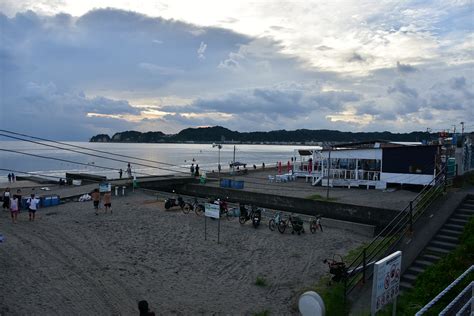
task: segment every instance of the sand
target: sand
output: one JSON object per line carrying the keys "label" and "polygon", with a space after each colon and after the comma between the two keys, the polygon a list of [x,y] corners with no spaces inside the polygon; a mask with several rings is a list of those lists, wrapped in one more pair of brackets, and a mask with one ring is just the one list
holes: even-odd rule
{"label": "sand", "polygon": [[[72,202],[39,210],[36,222],[28,222],[27,213],[23,211],[17,224],[11,224],[8,212],[0,211],[0,231],[5,237],[4,243],[0,244],[0,315],[137,315],[137,300],[146,299],[157,314],[168,315],[249,315],[267,310],[273,315],[297,314],[296,305],[298,295],[302,290],[315,283],[329,271],[321,261],[335,253],[344,254],[368,239],[348,231],[332,228],[314,234],[307,232],[300,236],[269,231],[266,217],[258,229],[254,229],[249,222],[242,226],[236,220],[221,220],[221,243],[217,245],[217,221],[208,220],[208,239],[204,241],[204,218],[191,213],[186,215],[179,210],[163,211],[162,203],[140,191],[125,197],[112,197],[113,213],[94,215],[92,202]],[[264,278],[267,284],[262,287],[254,284],[258,276]]]}

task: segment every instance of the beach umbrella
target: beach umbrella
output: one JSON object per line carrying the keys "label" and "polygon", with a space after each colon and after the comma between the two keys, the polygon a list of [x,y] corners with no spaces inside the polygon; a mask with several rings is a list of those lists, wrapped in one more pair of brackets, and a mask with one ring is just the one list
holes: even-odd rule
{"label": "beach umbrella", "polygon": [[280,162],[279,160],[278,165],[278,173],[281,174],[282,170],[281,160]]}

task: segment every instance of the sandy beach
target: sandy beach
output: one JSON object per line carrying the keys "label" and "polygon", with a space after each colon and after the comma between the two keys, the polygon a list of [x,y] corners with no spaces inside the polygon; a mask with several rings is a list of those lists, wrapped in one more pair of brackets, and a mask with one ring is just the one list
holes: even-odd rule
{"label": "sandy beach", "polygon": [[[124,197],[112,197],[113,214],[94,215],[92,202],[73,202],[38,210],[36,222],[28,222],[27,212],[22,210],[18,224],[12,224],[8,212],[1,211],[0,232],[6,238],[0,245],[0,285],[0,315],[137,315],[137,301],[147,299],[152,310],[161,315],[249,315],[268,310],[272,315],[297,314],[296,303],[299,292],[317,281],[329,270],[321,261],[335,253],[344,254],[369,239],[351,232],[330,227],[313,235],[308,232],[300,236],[269,231],[266,218],[257,230],[249,222],[241,227],[237,219],[221,222],[221,243],[217,245],[217,221],[208,220],[208,238],[204,241],[204,218],[191,213],[187,215],[178,210],[163,211],[162,203],[149,194],[138,191]],[[266,286],[255,286],[256,277],[265,278]]]}

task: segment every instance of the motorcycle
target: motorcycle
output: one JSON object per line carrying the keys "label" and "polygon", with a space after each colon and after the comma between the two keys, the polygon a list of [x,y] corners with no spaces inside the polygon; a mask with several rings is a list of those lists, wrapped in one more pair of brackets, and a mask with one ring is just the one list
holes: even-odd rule
{"label": "motorcycle", "polygon": [[176,197],[178,198],[167,198],[164,205],[166,210],[169,210],[171,207],[178,206],[183,210],[185,203],[182,197],[180,196]]}
{"label": "motorcycle", "polygon": [[240,210],[239,223],[243,225],[246,221],[251,220],[254,228],[258,228],[260,224],[262,215],[261,213],[262,213],[261,209],[254,207],[256,206],[251,206],[251,210],[249,213],[245,205],[240,204]]}

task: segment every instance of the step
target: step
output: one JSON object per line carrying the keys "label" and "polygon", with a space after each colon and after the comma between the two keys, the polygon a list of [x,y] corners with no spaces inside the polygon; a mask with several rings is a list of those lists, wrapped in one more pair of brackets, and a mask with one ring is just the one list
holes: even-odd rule
{"label": "step", "polygon": [[433,246],[429,246],[425,248],[425,250],[434,253],[444,254],[448,254],[452,251],[446,249],[440,248]]}
{"label": "step", "polygon": [[407,270],[408,273],[410,274],[417,275],[425,271],[425,269],[418,266],[410,266]]}
{"label": "step", "polygon": [[453,224],[451,223],[447,223],[443,225],[443,228],[447,228],[451,230],[455,230],[460,232],[461,234],[464,228],[464,225]]}
{"label": "step", "polygon": [[419,258],[424,261],[428,261],[434,263],[441,259],[441,257],[431,254],[424,254]]}
{"label": "step", "polygon": [[402,280],[407,281],[415,282],[414,281],[416,280],[417,276],[413,274],[407,273],[402,276]]}
{"label": "step", "polygon": [[425,268],[430,266],[433,265],[434,262],[418,259],[416,259],[413,263],[411,267],[416,267],[414,266]]}
{"label": "step", "polygon": [[410,282],[406,282],[402,281],[399,283],[399,286],[402,291],[404,290],[406,290],[404,291],[409,290],[413,288],[413,286]]}
{"label": "step", "polygon": [[474,215],[474,211],[473,214],[466,214],[458,212],[457,212],[453,214],[451,218],[459,219],[469,221]]}
{"label": "step", "polygon": [[462,205],[456,209],[456,211],[460,211],[470,213],[470,214],[474,213],[474,207],[463,207]]}
{"label": "step", "polygon": [[463,203],[458,207],[460,208],[472,210],[474,209],[474,203],[469,203],[465,202]]}
{"label": "step", "polygon": [[467,219],[463,218],[459,219],[460,218],[454,218],[456,217],[452,216],[448,219],[448,223],[450,223],[450,222],[454,224],[465,225],[467,223]]}
{"label": "step", "polygon": [[455,213],[455,214],[459,214],[474,215],[474,210],[462,208],[458,208]]}
{"label": "step", "polygon": [[446,249],[451,250],[455,248],[456,248],[457,244],[449,242],[437,241],[438,240],[433,240],[428,244],[431,246],[442,248]]}
{"label": "step", "polygon": [[433,241],[434,240],[445,242],[448,242],[456,244],[458,244],[458,238],[456,237],[451,236],[440,233],[439,233],[434,237]]}
{"label": "step", "polygon": [[438,232],[440,233],[451,236],[456,237],[460,236],[462,233],[462,231],[460,230],[453,230],[445,228],[443,228]]}

